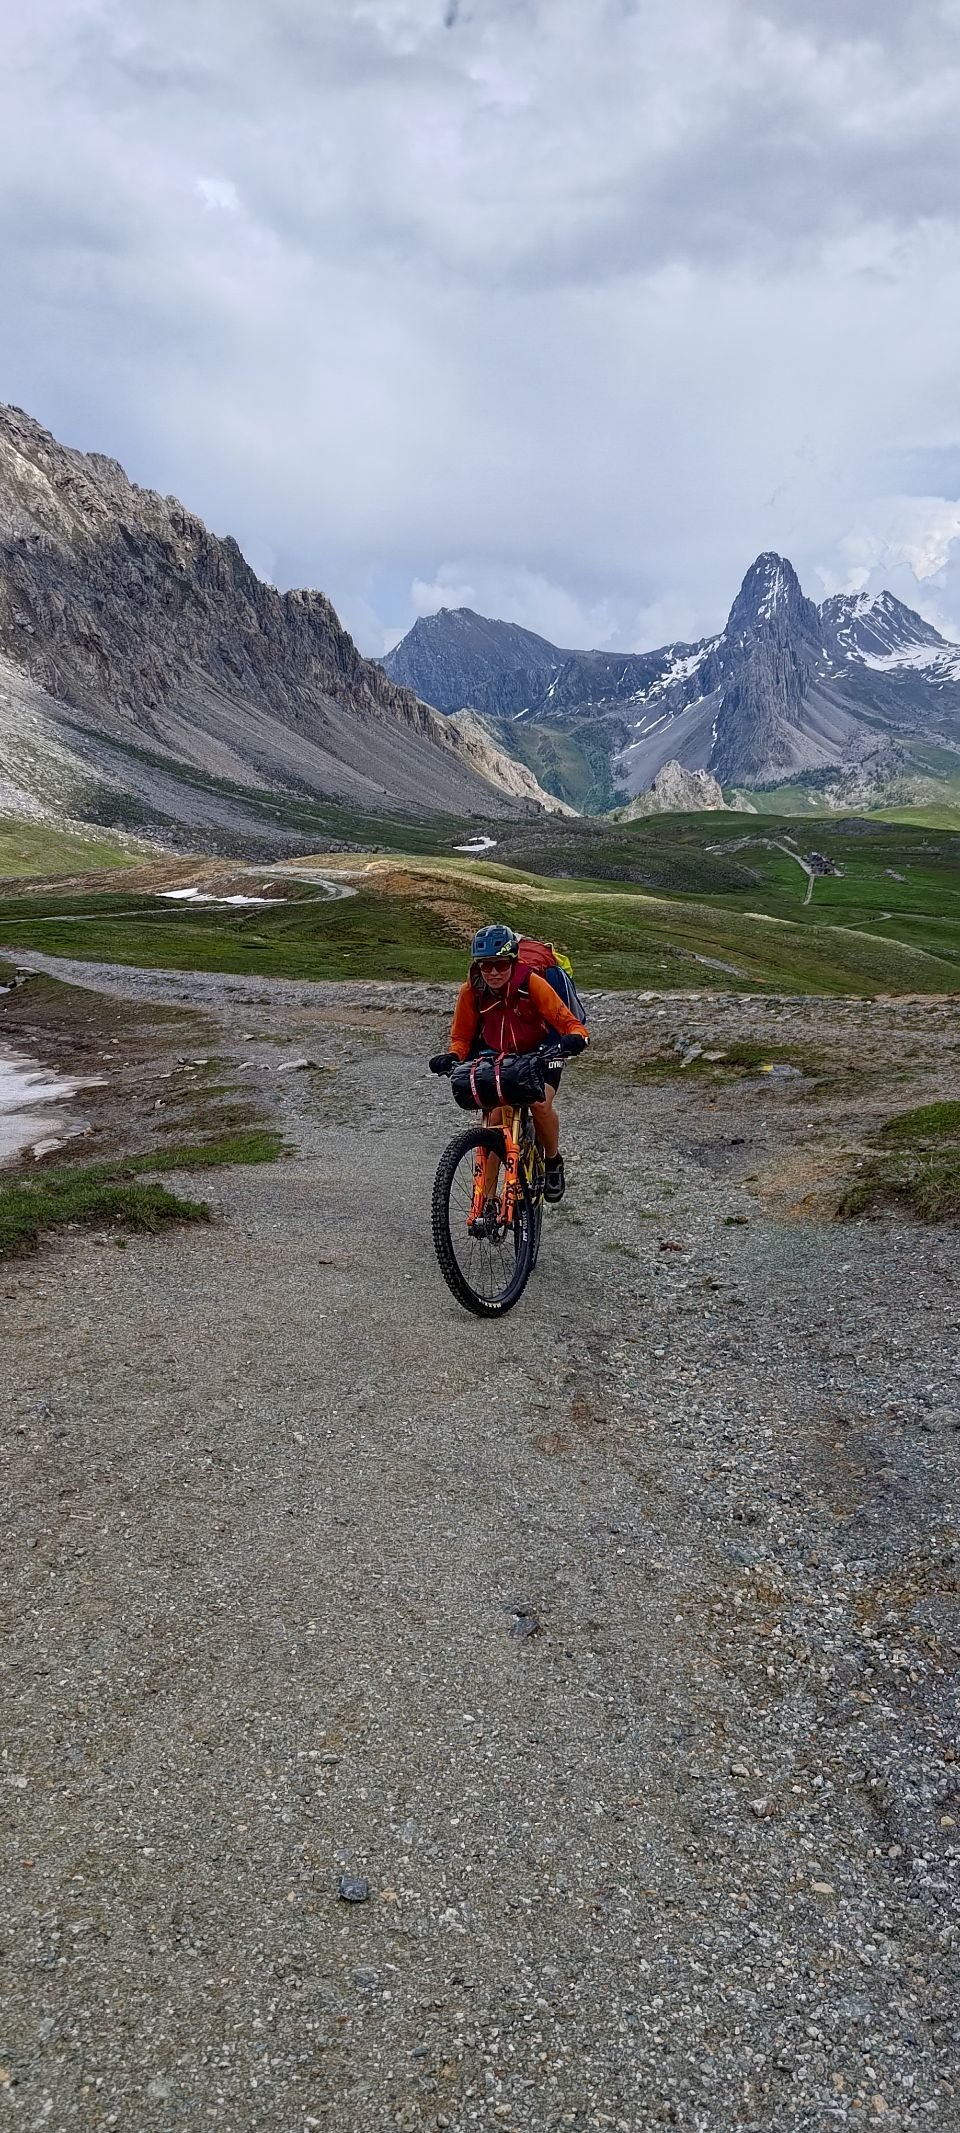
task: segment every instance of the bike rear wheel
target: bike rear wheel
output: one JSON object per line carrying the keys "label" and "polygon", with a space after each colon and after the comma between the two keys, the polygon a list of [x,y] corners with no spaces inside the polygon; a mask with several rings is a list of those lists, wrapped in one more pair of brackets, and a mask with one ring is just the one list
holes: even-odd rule
{"label": "bike rear wheel", "polygon": [[475,1156],[478,1149],[504,1159],[503,1134],[495,1128],[473,1129],[457,1136],[446,1148],[439,1163],[433,1191],[433,1236],[440,1268],[451,1292],[466,1309],[481,1317],[499,1317],[517,1302],[528,1280],[535,1255],[535,1215],[529,1185],[521,1167],[518,1179],[513,1223],[506,1229],[498,1226],[490,1236],[473,1236],[467,1228],[473,1201]]}

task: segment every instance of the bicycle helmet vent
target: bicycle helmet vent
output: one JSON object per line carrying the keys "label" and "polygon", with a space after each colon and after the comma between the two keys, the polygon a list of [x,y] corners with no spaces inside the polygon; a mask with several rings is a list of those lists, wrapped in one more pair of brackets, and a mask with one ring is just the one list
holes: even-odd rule
{"label": "bicycle helmet vent", "polygon": [[471,946],[471,959],[475,961],[506,957],[516,958],[519,950],[519,937],[511,928],[500,924],[491,924],[482,928],[475,934]]}

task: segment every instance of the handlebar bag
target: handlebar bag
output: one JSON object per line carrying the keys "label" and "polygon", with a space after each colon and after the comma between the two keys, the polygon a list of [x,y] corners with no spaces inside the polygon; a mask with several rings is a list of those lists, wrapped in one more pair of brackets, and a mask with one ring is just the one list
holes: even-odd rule
{"label": "handlebar bag", "polygon": [[465,1061],[452,1072],[451,1085],[455,1100],[461,1109],[489,1111],[503,1103],[513,1105],[527,1104],[542,1101],[545,1090],[543,1062],[536,1052],[519,1055],[505,1055],[498,1059],[493,1054],[485,1054],[474,1060]]}

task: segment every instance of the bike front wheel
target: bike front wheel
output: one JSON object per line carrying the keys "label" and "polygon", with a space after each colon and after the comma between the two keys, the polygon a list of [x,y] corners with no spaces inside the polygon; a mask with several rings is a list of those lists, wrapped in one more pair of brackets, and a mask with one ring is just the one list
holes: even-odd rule
{"label": "bike front wheel", "polygon": [[449,1143],[440,1160],[434,1186],[432,1211],[434,1243],[440,1268],[451,1292],[466,1309],[481,1317],[499,1317],[517,1302],[528,1280],[535,1255],[535,1213],[527,1179],[521,1169],[518,1177],[513,1221],[508,1227],[492,1220],[488,1233],[477,1236],[469,1227],[474,1195],[475,1164],[478,1151],[504,1160],[503,1134],[494,1128],[468,1130]]}
{"label": "bike front wheel", "polygon": [[545,1170],[545,1159],[541,1145],[534,1135],[532,1125],[528,1125],[523,1154],[523,1166],[528,1184],[531,1202],[533,1235],[531,1261],[531,1272],[536,1268],[542,1237]]}

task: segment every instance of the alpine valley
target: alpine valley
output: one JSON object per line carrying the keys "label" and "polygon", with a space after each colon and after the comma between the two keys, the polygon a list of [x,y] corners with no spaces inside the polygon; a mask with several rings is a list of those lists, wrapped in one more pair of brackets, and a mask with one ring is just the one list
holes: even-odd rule
{"label": "alpine valley", "polygon": [[780,555],[764,552],[748,570],[724,627],[715,637],[638,653],[564,651],[527,630],[456,608],[421,618],[383,663],[387,675],[445,713],[469,707],[484,721],[492,741],[516,755],[550,791],[589,813],[607,810],[647,791],[667,763],[715,777],[729,797],[763,794],[762,806],[792,812],[875,807],[956,805],[960,798],[960,649],[894,596],[835,595],[817,606],[804,595],[792,564]]}

